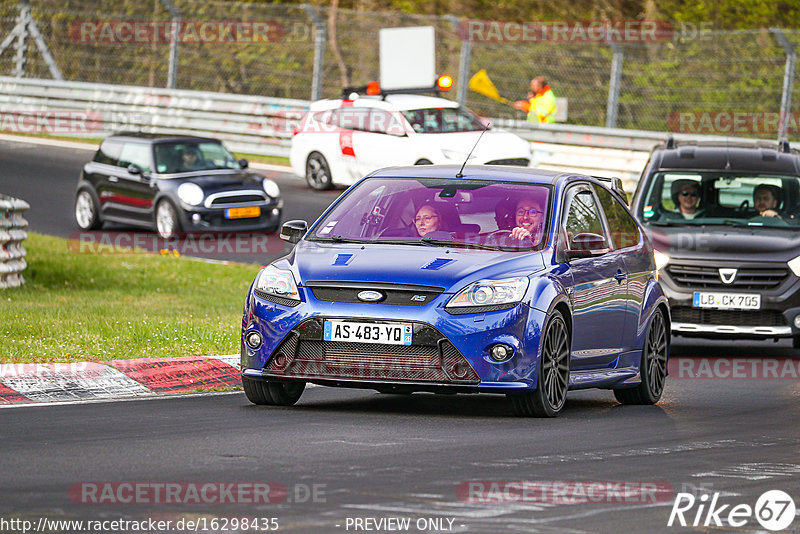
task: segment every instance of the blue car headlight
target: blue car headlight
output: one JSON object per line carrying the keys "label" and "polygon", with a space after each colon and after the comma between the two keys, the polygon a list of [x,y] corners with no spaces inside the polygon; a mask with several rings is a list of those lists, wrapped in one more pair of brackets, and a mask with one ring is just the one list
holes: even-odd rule
{"label": "blue car headlight", "polygon": [[526,276],[508,279],[496,280],[480,280],[469,285],[460,291],[446,304],[445,308],[488,306],[511,304],[521,302],[528,288],[529,280]]}
{"label": "blue car headlight", "polygon": [[291,272],[278,269],[272,265],[270,265],[260,271],[259,275],[257,276],[254,288],[255,292],[293,300],[300,300],[298,289]]}

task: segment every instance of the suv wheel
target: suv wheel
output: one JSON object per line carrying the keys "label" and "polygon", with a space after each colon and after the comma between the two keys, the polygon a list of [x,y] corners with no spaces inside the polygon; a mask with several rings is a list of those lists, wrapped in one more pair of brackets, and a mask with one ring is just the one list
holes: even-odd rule
{"label": "suv wheel", "polygon": [[327,190],[331,189],[333,185],[331,173],[329,166],[324,156],[317,152],[312,152],[308,158],[306,166],[306,179],[308,184],[312,189],[319,190]]}
{"label": "suv wheel", "polygon": [[81,189],[76,196],[74,214],[76,223],[81,230],[94,230],[98,229],[103,225],[100,219],[98,206],[94,199],[94,197],[88,189]]}
{"label": "suv wheel", "polygon": [[156,205],[155,218],[155,226],[160,237],[164,239],[169,239],[181,232],[181,225],[177,211],[171,202],[167,200],[162,200]]}

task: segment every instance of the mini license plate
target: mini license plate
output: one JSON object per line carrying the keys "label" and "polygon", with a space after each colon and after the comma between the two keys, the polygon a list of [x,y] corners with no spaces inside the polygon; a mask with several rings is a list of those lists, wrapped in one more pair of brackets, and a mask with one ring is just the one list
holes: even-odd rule
{"label": "mini license plate", "polygon": [[258,206],[247,206],[249,207],[230,208],[225,210],[225,217],[228,219],[255,218],[261,216],[261,208]]}
{"label": "mini license plate", "polygon": [[412,341],[413,329],[411,324],[386,324],[325,320],[324,325],[323,340],[328,341],[335,341],[411,345]]}
{"label": "mini license plate", "polygon": [[693,297],[693,306],[699,308],[725,309],[736,310],[760,310],[761,294],[756,294],[719,293],[701,292],[694,292]]}

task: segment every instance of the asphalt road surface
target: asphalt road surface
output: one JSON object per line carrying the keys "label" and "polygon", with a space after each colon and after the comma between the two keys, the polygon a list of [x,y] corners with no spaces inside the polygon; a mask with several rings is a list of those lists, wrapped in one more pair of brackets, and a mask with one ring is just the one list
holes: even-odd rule
{"label": "asphalt road surface", "polygon": [[[0,532],[21,532],[24,519],[43,532],[143,532],[111,521],[172,521],[168,528],[150,528],[149,532],[258,532],[240,519],[285,532],[542,532],[547,533],[626,532],[771,532],[751,514],[739,528],[730,525],[728,514],[735,505],[755,506],[767,490],[783,490],[800,506],[800,382],[789,342],[712,342],[677,339],[671,355],[698,371],[705,364],[710,373],[701,379],[673,372],[661,403],[652,407],[621,407],[607,391],[571,392],[562,416],[553,420],[513,418],[503,396],[383,395],[368,391],[312,387],[293,408],[255,407],[240,393],[130,401],[2,408],[0,412]],[[24,198],[33,204],[28,216],[34,231],[65,236],[75,231],[71,216],[73,187],[88,152],[0,141],[0,191]],[[314,219],[338,193],[314,194],[288,175],[277,175],[286,201],[286,218]],[[737,358],[746,371],[767,360],[793,372],[747,379],[729,371]],[[694,494],[695,505],[682,496],[684,526],[667,526],[678,493]],[[763,516],[788,512],[771,495],[757,507]],[[100,525],[53,525],[52,520],[107,521]],[[800,518],[781,531],[800,533]]]}

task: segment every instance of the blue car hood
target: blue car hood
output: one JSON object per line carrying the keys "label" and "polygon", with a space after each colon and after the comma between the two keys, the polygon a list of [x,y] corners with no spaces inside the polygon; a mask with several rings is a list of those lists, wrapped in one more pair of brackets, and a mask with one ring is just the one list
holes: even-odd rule
{"label": "blue car hood", "polygon": [[426,285],[444,287],[446,293],[461,290],[465,284],[482,279],[496,279],[527,275],[544,269],[543,252],[507,252],[407,245],[373,244],[336,244],[301,241],[287,258],[276,265],[281,268],[290,267],[300,285],[305,285],[310,281],[351,281]]}

